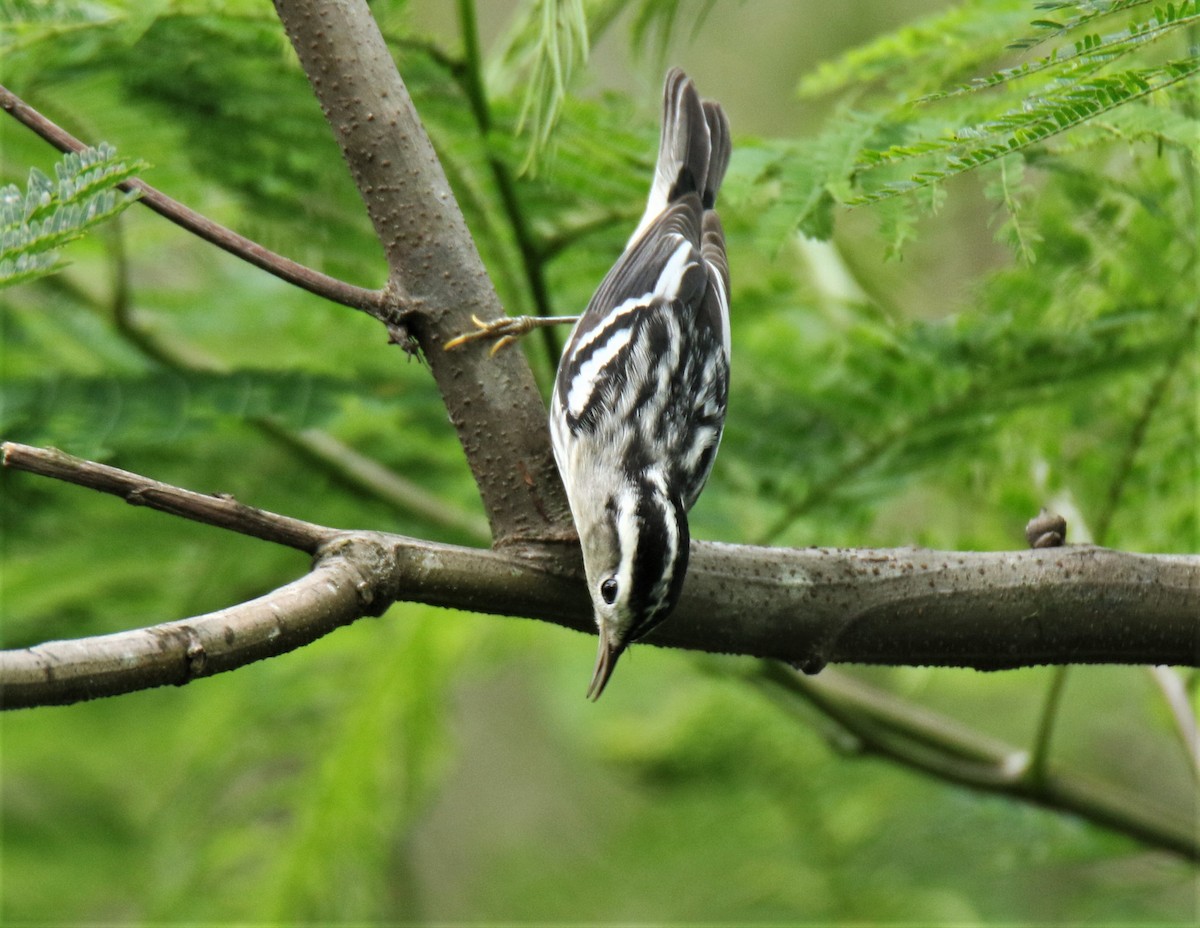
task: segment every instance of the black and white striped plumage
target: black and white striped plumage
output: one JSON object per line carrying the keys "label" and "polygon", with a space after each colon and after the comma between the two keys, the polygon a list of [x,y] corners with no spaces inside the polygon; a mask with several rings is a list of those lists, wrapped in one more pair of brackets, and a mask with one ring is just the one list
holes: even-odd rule
{"label": "black and white striped plumage", "polygon": [[689,542],[687,515],[707,480],[723,429],[729,380],[729,278],[722,227],[713,206],[731,152],[728,122],[718,103],[701,101],[692,82],[677,68],[666,77],[662,134],[654,181],[642,220],[572,331],[559,366],[550,412],[551,440],[580,538],[600,639],[600,652],[588,696],[599,697],[625,647],[665,620],[677,602],[687,566]]}

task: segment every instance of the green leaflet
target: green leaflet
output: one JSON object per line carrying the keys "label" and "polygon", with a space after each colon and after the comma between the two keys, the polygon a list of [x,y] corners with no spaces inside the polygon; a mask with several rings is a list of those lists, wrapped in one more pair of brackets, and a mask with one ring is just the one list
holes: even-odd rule
{"label": "green leaflet", "polygon": [[911,95],[914,87],[939,87],[955,75],[974,71],[994,56],[995,37],[1010,34],[1028,17],[1028,0],[975,0],[957,5],[856,47],[829,61],[823,62],[801,79],[798,90],[801,97],[812,98],[859,88],[880,80]]}
{"label": "green leaflet", "polygon": [[56,164],[54,179],[35,168],[31,168],[25,192],[13,184],[0,188],[0,288],[54,273],[63,263],[57,253],[60,247],[83,236],[88,230],[120,214],[138,198],[137,191],[122,192],[117,188],[141,169],[142,163],[119,160],[112,145],[102,145],[66,155]]}
{"label": "green leaflet", "polygon": [[[1026,78],[1048,71],[1055,71],[1059,80],[1091,74],[1120,57],[1134,52],[1141,46],[1167,36],[1176,29],[1200,23],[1200,11],[1196,0],[1186,0],[1177,8],[1171,3],[1164,9],[1155,8],[1155,14],[1145,21],[1133,21],[1123,30],[1110,34],[1085,33],[1081,38],[1034,61],[1003,69],[955,88],[926,95],[916,102],[923,103],[995,87],[1012,81]],[[1018,43],[1018,47],[1033,47]]]}
{"label": "green leaflet", "polygon": [[586,62],[589,50],[588,26],[582,0],[529,0],[516,18],[500,54],[492,65],[488,83],[503,89],[522,82],[525,86],[516,132],[528,132],[530,143],[524,167],[532,167],[549,142],[567,97],[569,85],[576,68]]}
{"label": "green leaflet", "polygon": [[[1042,33],[1018,40],[1011,45],[1015,48],[1032,48],[1052,37],[1057,37],[1090,25],[1106,17],[1150,4],[1156,0],[1108,0],[1099,3],[1086,0],[1040,0],[1035,6],[1040,11],[1053,14],[1069,13],[1060,20],[1046,19],[1035,19],[1029,24],[1042,30]],[[1167,4],[1166,8],[1173,9],[1175,4]]]}
{"label": "green leaflet", "polygon": [[953,136],[893,146],[883,151],[866,149],[861,152],[859,168],[867,170],[933,154],[944,155],[938,166],[912,173],[906,180],[890,182],[848,200],[848,205],[861,205],[887,199],[938,183],[1016,152],[1023,151],[1102,115],[1200,74],[1200,56],[1170,61],[1164,66],[1129,70],[1068,84],[1019,109],[1010,110],[993,119],[960,130]]}
{"label": "green leaflet", "polygon": [[[888,200],[910,200],[907,208],[890,207],[879,216],[895,250],[910,235],[914,213],[935,211],[943,182],[1015,155],[1040,158],[1052,149],[1059,154],[1114,141],[1174,142],[1192,151],[1200,123],[1183,102],[1200,66],[1192,35],[1200,21],[1200,7],[1195,0],[1155,4],[1141,0],[1107,2],[1047,2],[1036,5],[1043,17],[1032,22],[1037,34],[1008,43],[1027,59],[999,68],[988,65],[1003,52],[997,36],[1016,34],[1018,20],[1029,13],[1025,4],[968,3],[877,39],[821,66],[800,85],[806,97],[855,87],[855,107],[885,114],[847,172],[855,188],[853,194],[836,197],[849,206],[880,206]],[[911,102],[899,104],[872,92],[880,80]],[[903,195],[926,190],[930,198],[925,204]],[[1027,54],[1052,41],[1056,44],[1032,57]]]}

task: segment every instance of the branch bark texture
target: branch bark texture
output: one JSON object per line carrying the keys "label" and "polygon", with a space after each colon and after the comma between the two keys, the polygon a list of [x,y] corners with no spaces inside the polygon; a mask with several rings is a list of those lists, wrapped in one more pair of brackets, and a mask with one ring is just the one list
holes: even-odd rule
{"label": "branch bark texture", "polygon": [[472,329],[471,315],[490,320],[505,315],[435,152],[370,10],[362,0],[276,0],[276,9],[347,162],[385,251],[389,267],[389,292],[427,358],[481,494],[497,546],[517,540],[566,540],[575,535],[569,511],[549,446],[544,406],[528,365],[519,352],[503,352],[492,359],[482,344],[448,354],[441,347],[452,337]]}
{"label": "branch bark texture", "polygon": [[[692,548],[693,564],[678,612],[647,640],[653,645],[776,658],[816,671],[827,662],[970,667],[984,670],[1067,663],[1174,664],[1200,667],[1200,642],[1195,617],[1200,609],[1200,558],[1131,554],[1089,547],[1005,553],[953,553],[914,549],[770,549],[696,542]],[[560,551],[501,552],[442,545],[394,535],[351,533],[330,542],[313,573],[260,599],[206,616],[114,634],[0,652],[0,702],[5,708],[64,703],[170,684],[182,684],[293,649],[400,600],[488,613],[538,618],[581,631],[594,631],[590,605],[576,560]],[[206,657],[197,666],[194,635]],[[1081,607],[1090,618],[1078,621]]]}

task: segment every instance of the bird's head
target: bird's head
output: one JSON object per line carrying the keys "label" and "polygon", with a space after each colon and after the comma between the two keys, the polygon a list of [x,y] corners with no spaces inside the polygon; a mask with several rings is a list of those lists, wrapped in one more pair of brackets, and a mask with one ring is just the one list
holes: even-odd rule
{"label": "bird's head", "polygon": [[648,633],[669,615],[679,598],[687,566],[689,543],[687,518],[681,501],[668,495],[664,478],[652,471],[621,480],[611,493],[592,496],[601,503],[596,512],[574,514],[579,528],[586,575],[599,634],[599,650],[596,666],[587,697],[598,700],[626,646]]}

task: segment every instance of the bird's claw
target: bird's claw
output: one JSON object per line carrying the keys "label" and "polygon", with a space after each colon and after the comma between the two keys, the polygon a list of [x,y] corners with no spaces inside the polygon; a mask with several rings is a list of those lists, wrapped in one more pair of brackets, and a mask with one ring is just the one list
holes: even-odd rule
{"label": "bird's claw", "polygon": [[525,317],[497,319],[486,323],[473,314],[470,319],[476,327],[475,331],[466,332],[451,339],[444,344],[444,350],[452,350],[471,342],[483,340],[495,339],[495,343],[491,348],[489,354],[493,356],[504,347],[515,342],[531,328]]}

